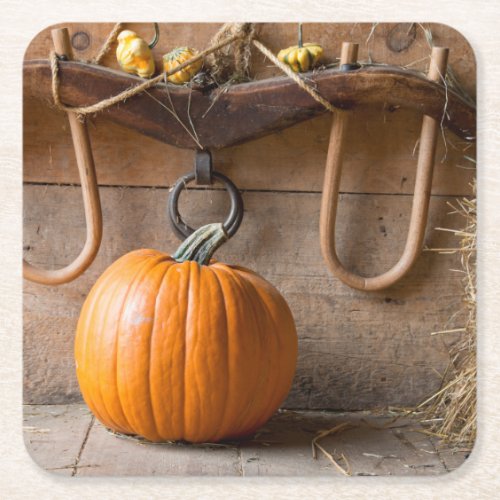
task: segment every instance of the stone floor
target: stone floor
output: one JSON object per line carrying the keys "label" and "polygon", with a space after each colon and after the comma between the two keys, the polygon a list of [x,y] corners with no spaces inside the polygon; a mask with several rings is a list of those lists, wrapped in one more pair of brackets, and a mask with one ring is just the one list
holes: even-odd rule
{"label": "stone floor", "polygon": [[[347,473],[354,476],[376,476],[399,475],[410,476],[443,474],[456,468],[466,459],[467,453],[446,448],[427,434],[419,423],[410,419],[364,412],[342,413],[335,412],[285,411],[279,413],[249,441],[236,443],[193,445],[179,443],[155,444],[112,434],[93,417],[84,404],[66,405],[26,405],[24,411],[24,433],[26,446],[33,459],[40,467],[55,473],[74,476],[167,475],[186,476],[338,476]],[[316,446],[316,459],[312,452],[312,441],[320,431],[332,429],[338,426],[338,430],[318,440],[323,451]]]}

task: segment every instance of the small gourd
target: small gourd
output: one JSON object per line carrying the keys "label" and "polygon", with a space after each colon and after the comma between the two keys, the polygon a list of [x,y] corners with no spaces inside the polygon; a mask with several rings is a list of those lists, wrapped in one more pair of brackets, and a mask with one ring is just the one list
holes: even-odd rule
{"label": "small gourd", "polygon": [[295,72],[306,72],[311,70],[316,65],[323,55],[323,50],[322,46],[316,43],[302,43],[302,26],[299,22],[299,30],[298,45],[289,47],[280,51],[277,56],[280,61],[286,64]]}
{"label": "small gourd", "polygon": [[157,44],[159,34],[158,26],[155,22],[155,39],[149,44],[134,32],[130,30],[125,30],[120,33],[117,38],[118,42],[116,53],[117,60],[121,68],[126,72],[137,75],[144,78],[149,78],[155,73],[155,63],[151,49]]}
{"label": "small gourd", "polygon": [[[164,71],[167,72],[171,71],[190,59],[191,59],[197,55],[197,51],[188,47],[178,47],[163,56],[163,61]],[[201,70],[203,63],[202,59],[201,59],[193,63],[167,77],[167,80],[172,83],[180,85],[188,82]]]}

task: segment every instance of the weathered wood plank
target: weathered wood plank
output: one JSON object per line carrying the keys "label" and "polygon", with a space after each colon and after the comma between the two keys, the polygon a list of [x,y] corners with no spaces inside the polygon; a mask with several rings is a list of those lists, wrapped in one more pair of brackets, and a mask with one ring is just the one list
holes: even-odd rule
{"label": "weathered wood plank", "polygon": [[328,436],[322,441],[327,449],[336,449],[343,452],[349,460],[350,465],[357,475],[389,475],[406,476],[437,475],[445,473],[446,469],[443,465],[428,436],[421,432],[422,428],[418,422],[411,419],[402,418],[392,422],[392,418],[367,416],[363,417],[357,414],[353,416],[349,415],[349,420],[354,423],[359,422],[359,427],[347,430],[336,435]]}
{"label": "weathered wood plank", "polygon": [[[89,427],[89,414],[85,405],[25,406],[25,439],[30,439],[34,432],[44,433],[45,439],[43,459],[40,447],[30,450],[39,464],[47,470],[82,476],[288,476],[320,476],[337,477],[342,475],[318,448],[316,460],[312,455],[311,443],[321,430],[328,430],[342,423],[349,423],[351,427],[320,439],[319,444],[355,476],[394,476],[439,475],[451,470],[442,462],[442,456],[452,452],[451,448],[442,445],[438,454],[429,437],[422,433],[420,423],[408,418],[395,419],[384,414],[373,414],[366,411],[352,413],[296,411],[279,412],[249,440],[233,443],[194,445],[179,443],[156,444],[111,434],[97,420]],[[68,454],[66,448],[79,448],[69,467],[60,467],[63,456]],[[456,467],[464,460],[463,456],[454,455]],[[87,429],[84,435],[77,435],[76,429]],[[340,459],[342,454],[347,458],[348,465]]]}
{"label": "weathered wood plank", "polygon": [[[448,349],[442,336],[430,336],[431,332],[461,323],[459,318],[451,318],[460,305],[462,289],[459,275],[448,270],[457,266],[457,256],[424,252],[412,272],[396,286],[384,292],[362,293],[346,287],[329,275],[320,255],[318,229],[320,196],[316,194],[283,194],[246,192],[244,196],[246,214],[238,234],[217,252],[220,260],[242,264],[257,271],[279,288],[291,306],[299,333],[299,361],[294,385],[285,405],[290,408],[362,409],[377,406],[414,404],[437,388],[448,361]],[[62,402],[79,399],[73,364],[73,335],[81,305],[92,284],[103,270],[123,253],[142,246],[174,251],[178,244],[166,220],[167,189],[102,188],[104,239],[96,261],[82,277],[67,285],[48,287],[25,282],[24,316],[25,320],[25,397],[27,402]],[[408,196],[343,195],[340,202],[338,244],[340,256],[348,266],[361,273],[376,273],[388,268],[397,258],[403,247],[411,202]],[[85,233],[78,187],[25,186],[25,256],[35,264],[49,267],[65,265],[78,252]],[[181,198],[181,212],[192,225],[223,219],[228,200],[221,191],[191,190]],[[448,215],[447,197],[433,197],[431,204],[426,245],[442,248],[456,245],[453,235],[432,229],[436,227],[454,227],[459,223],[457,217]]]}
{"label": "weathered wood plank", "polygon": [[439,444],[437,446],[437,452],[445,467],[448,472],[451,472],[457,469],[466,462],[471,452],[460,449],[458,450],[446,447],[442,447],[444,446]]}
{"label": "weathered wood plank", "polygon": [[430,439],[447,472],[451,472],[461,467],[461,465],[465,463],[471,454],[474,453],[474,449],[470,449],[467,447],[461,447],[458,445],[451,445],[436,436],[430,435]]}
{"label": "weathered wood plank", "polygon": [[[258,433],[253,442],[241,443],[241,459],[243,476],[285,475],[316,475],[337,476],[342,475],[318,448],[316,460],[312,458],[311,443],[320,431],[331,429],[343,423],[348,423],[354,426],[323,438],[318,442],[327,452],[331,453],[341,466],[350,471],[353,476],[418,475],[435,475],[447,472],[429,438],[420,432],[421,427],[418,423],[407,419],[400,419],[393,423],[391,418],[384,416],[374,416],[366,412],[343,414],[324,412],[300,412],[277,413]],[[340,458],[343,453],[346,458],[347,463]]]}
{"label": "weathered wood plank", "polygon": [[153,444],[111,434],[103,425],[96,421],[90,432],[79,462],[76,476],[154,476],[158,475],[181,476],[240,476],[240,466],[239,453],[236,446],[198,446],[178,444]]}
{"label": "weathered wood plank", "polygon": [[74,475],[77,462],[84,442],[86,438],[93,420],[89,410],[85,405],[41,405],[37,406],[25,405],[23,419],[23,432],[26,449],[36,464],[44,469],[62,475]]}
{"label": "weathered wood plank", "polygon": [[[323,116],[278,133],[241,145],[214,152],[214,168],[228,175],[241,189],[264,190],[321,191],[331,118]],[[421,119],[408,111],[391,112],[377,107],[361,111],[353,112],[355,116],[350,121],[347,139],[341,191],[356,193],[413,193],[417,158],[413,154],[420,133]],[[99,183],[105,185],[150,186],[166,187],[172,185],[182,175],[192,170],[194,158],[193,152],[164,144],[98,118],[89,126]],[[48,108],[36,100],[26,100],[24,111],[24,181],[31,182],[78,184],[79,180],[67,120],[63,113]],[[447,133],[448,149],[445,160],[445,145],[440,139],[432,188],[433,194],[454,195],[471,193],[470,183],[475,176],[474,165],[463,156],[474,156],[474,148],[460,143]],[[221,122],[213,126],[224,126]]]}

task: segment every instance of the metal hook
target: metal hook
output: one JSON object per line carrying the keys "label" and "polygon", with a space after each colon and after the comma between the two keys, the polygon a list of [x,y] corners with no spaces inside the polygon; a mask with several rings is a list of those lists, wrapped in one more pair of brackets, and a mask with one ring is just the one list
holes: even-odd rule
{"label": "metal hook", "polygon": [[[323,189],[320,219],[320,243],[323,256],[332,274],[352,288],[369,291],[382,290],[394,284],[407,274],[419,256],[423,245],[431,191],[436,145],[440,125],[438,121],[428,116],[424,116],[421,130],[415,187],[410,222],[406,244],[400,260],[388,271],[376,277],[363,277],[346,270],[337,256],[335,244],[335,225],[343,157],[343,150],[348,119],[348,112],[337,113],[332,124]],[[448,48],[433,47],[428,75],[428,79],[436,82],[443,81],[446,73]],[[340,66],[356,64],[358,45],[350,43],[343,43]]]}
{"label": "metal hook", "polygon": [[213,172],[211,152],[204,150],[199,150],[196,152],[194,165],[195,181],[197,185],[209,185],[213,184],[213,178],[212,176]]}
{"label": "metal hook", "polygon": [[150,49],[152,49],[157,45],[160,36],[159,27],[158,23],[155,22],[154,24],[155,34],[153,39],[148,45]]}
{"label": "metal hook", "polygon": [[[81,252],[73,262],[64,268],[56,270],[45,270],[37,268],[23,260],[23,277],[31,281],[48,285],[54,285],[66,283],[73,280],[82,274],[92,263],[98,251],[102,237],[102,215],[94,163],[88,131],[85,123],[80,121],[76,114],[68,111],[68,116],[75,153],[80,177],[84,206],[87,231],[85,244]],[[72,58],[72,53],[68,30],[65,28],[52,30],[52,35],[56,53],[61,57]]]}
{"label": "metal hook", "polygon": [[170,193],[168,203],[168,213],[172,228],[179,239],[185,239],[194,232],[193,228],[186,224],[179,213],[178,202],[182,190],[186,188],[187,184],[195,180],[197,185],[212,185],[215,179],[223,184],[229,195],[231,203],[230,212],[223,225],[228,237],[232,237],[237,231],[242,221],[244,210],[243,200],[238,189],[232,181],[225,175],[212,169],[212,159],[209,151],[196,151],[195,166],[194,171],[180,178],[175,184]]}

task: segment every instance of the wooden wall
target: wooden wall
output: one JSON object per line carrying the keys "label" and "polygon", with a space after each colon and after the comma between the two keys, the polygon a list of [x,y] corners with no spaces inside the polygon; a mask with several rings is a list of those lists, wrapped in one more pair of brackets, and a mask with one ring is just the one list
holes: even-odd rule
{"label": "wooden wall", "polygon": [[[424,252],[410,275],[386,292],[365,293],[352,290],[329,275],[320,255],[318,225],[322,180],[331,116],[325,115],[279,133],[245,144],[214,152],[215,168],[230,176],[243,192],[246,216],[237,235],[217,253],[219,259],[248,266],[274,283],[289,301],[299,331],[299,361],[294,385],[285,405],[290,408],[355,409],[414,404],[438,388],[448,362],[448,344],[457,340],[456,334],[430,335],[433,331],[460,326],[461,279],[458,256]],[[193,153],[156,142],[107,121],[99,115],[90,124],[103,208],[104,236],[98,258],[84,275],[70,284],[50,288],[24,281],[24,398],[27,403],[60,403],[80,400],[72,356],[74,330],[82,302],[98,275],[124,252],[144,246],[172,251],[178,246],[165,217],[169,188],[176,179],[192,169]],[[406,235],[415,173],[415,148],[422,118],[402,109],[389,111],[383,104],[355,112],[350,126],[339,211],[338,248],[345,265],[359,273],[374,274],[387,269],[400,257]],[[27,259],[43,267],[59,267],[71,261],[79,253],[85,234],[82,203],[68,126],[64,114],[26,95],[24,111],[24,248]],[[330,62],[339,56],[341,41],[360,42],[360,60],[426,68],[429,45],[419,24],[308,24],[304,26],[304,39],[323,43]],[[439,144],[426,242],[427,247],[456,247],[453,235],[433,229],[437,227],[458,227],[462,222],[447,205],[457,197],[470,194],[475,169],[465,156],[474,157],[473,148],[449,132]],[[468,93],[475,95],[475,58],[467,41],[450,27],[429,24],[435,44],[451,47],[450,66]],[[217,189],[194,189],[181,197],[181,210],[194,225],[224,218],[228,199]],[[204,48],[220,24],[162,24],[157,56],[180,44]],[[109,24],[69,24],[77,58],[89,58],[95,54],[113,25]],[[259,37],[273,52],[296,42],[296,24],[259,25]],[[51,48],[49,28],[38,34],[26,51],[26,59],[45,58]],[[257,52],[252,61],[256,79],[280,74]],[[149,39],[152,25],[130,25]],[[112,53],[103,63],[115,67]]]}

